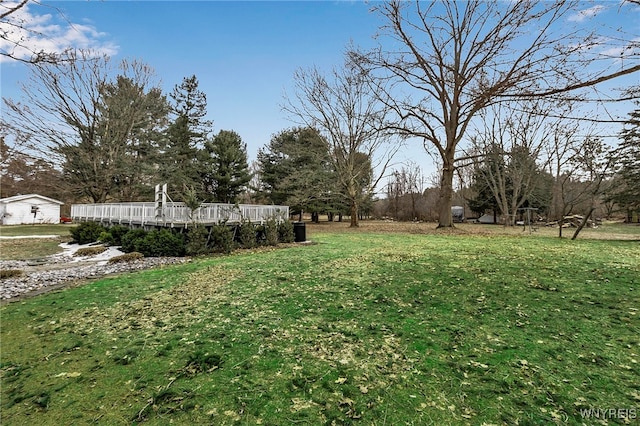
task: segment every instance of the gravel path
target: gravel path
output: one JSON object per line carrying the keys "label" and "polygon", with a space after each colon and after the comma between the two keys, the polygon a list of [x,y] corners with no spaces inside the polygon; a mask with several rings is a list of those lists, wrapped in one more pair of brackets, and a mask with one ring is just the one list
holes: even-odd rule
{"label": "gravel path", "polygon": [[187,258],[169,257],[145,258],[129,262],[108,264],[108,259],[123,253],[111,246],[106,252],[93,257],[77,257],[73,256],[76,250],[85,246],[61,244],[64,250],[63,254],[57,254],[40,260],[30,261],[0,261],[0,270],[15,269],[22,270],[23,274],[19,276],[0,280],[0,298],[3,302],[11,301],[84,282],[88,279],[93,279],[108,275],[147,269],[168,264],[185,263]]}

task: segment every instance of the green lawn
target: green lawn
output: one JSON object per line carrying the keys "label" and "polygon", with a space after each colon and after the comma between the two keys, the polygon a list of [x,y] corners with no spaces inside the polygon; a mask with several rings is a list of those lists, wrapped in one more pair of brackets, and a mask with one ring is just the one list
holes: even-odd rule
{"label": "green lawn", "polygon": [[69,237],[70,234],[69,230],[76,225],[66,224],[38,224],[36,225],[4,225],[0,226],[0,236],[21,236],[44,235],[57,235],[63,237]]}
{"label": "green lawn", "polygon": [[[307,236],[317,244],[283,249],[250,251],[107,279],[7,305],[1,309],[1,409],[3,425],[116,424],[254,424],[275,425],[360,424],[372,425],[593,424],[596,420],[581,418],[581,409],[633,409],[640,417],[640,247],[637,241],[567,240],[544,237],[405,234],[387,233],[311,233]],[[607,418],[608,424],[624,424],[624,420]]]}

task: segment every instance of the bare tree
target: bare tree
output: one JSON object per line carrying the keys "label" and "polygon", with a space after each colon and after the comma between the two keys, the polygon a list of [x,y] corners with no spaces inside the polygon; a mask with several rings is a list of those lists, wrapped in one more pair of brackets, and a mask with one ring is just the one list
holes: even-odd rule
{"label": "bare tree", "polygon": [[459,157],[459,147],[476,115],[487,107],[508,97],[547,97],[577,91],[639,70],[637,51],[633,49],[621,52],[626,65],[620,69],[619,63],[608,58],[607,66],[619,66],[617,70],[585,67],[595,60],[585,56],[590,47],[597,46],[597,35],[557,29],[580,3],[569,1],[509,1],[418,1],[414,3],[392,0],[374,8],[387,22],[382,31],[389,43],[368,52],[351,52],[354,61],[373,77],[373,89],[398,116],[397,131],[422,140],[427,151],[435,149],[442,161],[442,174],[439,207],[439,227],[453,227],[451,212],[454,173]]}
{"label": "bare tree", "polygon": [[30,80],[22,86],[23,103],[4,98],[6,109],[0,122],[18,146],[17,151],[46,160],[62,167],[76,195],[100,202],[121,195],[128,198],[133,196],[130,191],[137,183],[146,183],[139,174],[149,154],[149,141],[157,138],[157,126],[166,119],[167,112],[166,101],[159,88],[152,86],[152,70],[144,64],[123,62],[117,80],[111,81],[113,71],[108,57],[93,57],[89,51],[68,51],[64,60],[54,63],[39,63],[30,68]]}
{"label": "bare tree", "polygon": [[601,195],[603,190],[605,179],[612,174],[615,159],[612,154],[609,148],[605,146],[602,140],[598,138],[588,137],[581,146],[581,149],[575,153],[573,160],[581,165],[583,175],[581,180],[584,182],[584,188],[582,192],[588,200],[588,209],[583,219],[575,231],[571,239],[575,240],[590,218],[596,207],[596,202]]}
{"label": "bare tree", "polygon": [[[364,200],[369,199],[398,148],[388,143],[389,134],[385,132],[387,110],[370,91],[364,75],[348,62],[343,68],[333,70],[328,79],[315,67],[307,70],[299,69],[295,74],[296,91],[294,99],[286,99],[284,109],[304,125],[318,130],[328,141],[330,148],[330,157],[337,175],[340,187],[350,206],[351,227],[358,227],[359,210]],[[392,148],[381,152],[386,147]]]}
{"label": "bare tree", "polygon": [[570,161],[573,155],[579,148],[579,144],[577,136],[579,127],[576,122],[570,124],[566,122],[556,128],[547,146],[547,163],[549,172],[553,177],[552,200],[550,208],[550,217],[558,221],[559,229],[559,237],[562,237],[563,224],[565,215],[570,214],[572,211],[581,201],[580,191],[573,190],[575,183],[574,175],[578,167],[578,163]]}
{"label": "bare tree", "polygon": [[2,125],[14,135],[14,141],[21,151],[62,164],[64,159],[54,148],[73,144],[79,140],[94,140],[98,131],[100,115],[99,111],[101,91],[108,84],[111,67],[110,59],[106,56],[95,58],[85,51],[68,51],[66,61],[55,64],[37,64],[31,68],[28,80],[21,84],[22,101],[4,98],[5,113],[1,119]]}
{"label": "bare tree", "polygon": [[423,216],[419,211],[418,205],[423,197],[425,179],[419,166],[412,162],[408,162],[406,166],[402,166],[401,170],[395,170],[389,177],[386,189],[386,193],[388,204],[388,208],[392,210],[393,216],[396,220],[417,220]]}
{"label": "bare tree", "polygon": [[547,162],[549,171],[553,177],[552,201],[551,206],[551,218],[558,221],[558,236],[562,239],[565,216],[579,212],[585,215],[580,227],[576,231],[572,239],[576,238],[595,209],[596,201],[608,190],[607,179],[612,174],[615,158],[610,150],[599,137],[591,136],[583,137],[579,135],[579,127],[575,123],[559,122],[550,138],[547,147]]}
{"label": "bare tree", "polygon": [[521,106],[519,102],[496,104],[480,112],[482,126],[472,137],[474,150],[480,153],[479,160],[476,170],[478,175],[483,177],[497,204],[507,226],[513,226],[519,209],[526,203],[530,205],[534,202],[532,198],[540,180],[540,173],[547,164],[538,164],[544,160],[543,152],[555,128],[554,123],[545,118],[545,112],[556,106],[539,102],[529,102]]}
{"label": "bare tree", "polygon": [[73,48],[65,47],[54,49],[57,51],[50,51],[38,46],[44,44],[33,41],[47,39],[47,35],[42,33],[38,26],[27,12],[28,6],[33,5],[47,7],[61,15],[61,11],[50,5],[44,5],[38,0],[21,0],[13,2],[0,2],[0,57],[29,64],[46,63],[54,63],[65,59],[65,54]]}

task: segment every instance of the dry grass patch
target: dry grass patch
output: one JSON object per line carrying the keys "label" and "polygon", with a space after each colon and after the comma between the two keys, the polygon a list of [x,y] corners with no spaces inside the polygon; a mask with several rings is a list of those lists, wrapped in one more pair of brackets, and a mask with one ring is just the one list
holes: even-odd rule
{"label": "dry grass patch", "polygon": [[75,257],[83,257],[94,256],[102,253],[106,251],[107,247],[101,245],[99,246],[94,246],[81,248],[77,250],[74,254]]}
{"label": "dry grass patch", "polygon": [[3,279],[17,277],[23,275],[24,272],[22,270],[14,269],[2,269],[4,270],[0,270],[0,279]]}
{"label": "dry grass patch", "polygon": [[108,263],[117,263],[132,262],[144,258],[144,254],[137,252],[130,252],[117,256],[113,257],[109,259]]}
{"label": "dry grass patch", "polygon": [[230,270],[220,267],[210,267],[196,273],[190,274],[183,284],[178,285],[149,294],[142,298],[124,302],[119,302],[108,308],[101,308],[95,307],[80,311],[63,319],[63,322],[77,333],[84,335],[94,333],[120,334],[124,332],[141,331],[146,331],[152,334],[170,331],[206,320],[203,310],[207,309],[206,303],[214,300],[219,301],[219,294],[222,287],[240,275],[240,271]]}

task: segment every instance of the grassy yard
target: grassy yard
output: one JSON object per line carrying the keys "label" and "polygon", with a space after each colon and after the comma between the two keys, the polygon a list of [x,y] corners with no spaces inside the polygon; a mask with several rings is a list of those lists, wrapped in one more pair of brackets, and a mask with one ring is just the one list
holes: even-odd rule
{"label": "grassy yard", "polygon": [[36,225],[4,225],[0,226],[0,236],[21,236],[44,235],[57,235],[63,237],[69,237],[70,235],[69,230],[76,225],[64,224],[38,224]]}
{"label": "grassy yard", "polygon": [[[243,251],[230,256],[195,260],[187,264],[114,277],[4,306],[1,311],[1,421],[2,425],[117,424],[251,424],[280,425],[355,424],[370,425],[595,424],[595,419],[584,419],[580,413],[590,409],[620,409],[640,417],[640,247],[637,241],[583,239],[571,241],[541,236],[403,233],[377,232],[335,232],[335,228],[310,226],[306,235],[316,244],[284,249]],[[608,417],[604,424],[626,424],[624,419]]]}
{"label": "grassy yard", "polygon": [[69,230],[75,225],[51,224],[39,224],[37,225],[20,225],[0,226],[0,237],[34,236],[45,235],[57,236],[52,238],[48,238],[0,239],[0,260],[20,260],[40,258],[58,253],[62,251],[58,244],[71,240],[71,236]]}

